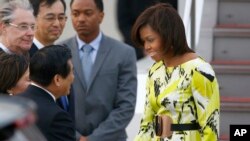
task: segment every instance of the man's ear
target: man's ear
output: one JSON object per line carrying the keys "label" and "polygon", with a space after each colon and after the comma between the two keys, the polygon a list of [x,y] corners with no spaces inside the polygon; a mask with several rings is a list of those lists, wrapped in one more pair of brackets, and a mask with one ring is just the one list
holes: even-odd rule
{"label": "man's ear", "polygon": [[53,79],[53,83],[58,87],[60,87],[61,83],[61,76],[57,74],[56,74]]}
{"label": "man's ear", "polygon": [[98,17],[99,21],[99,24],[101,24],[103,20],[104,16],[104,12],[100,12],[99,15],[99,19]]}

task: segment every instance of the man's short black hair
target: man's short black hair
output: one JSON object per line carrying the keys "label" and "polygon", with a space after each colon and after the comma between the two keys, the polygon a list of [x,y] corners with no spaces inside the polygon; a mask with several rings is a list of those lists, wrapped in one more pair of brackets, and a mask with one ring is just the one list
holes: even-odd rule
{"label": "man's short black hair", "polygon": [[35,82],[43,86],[48,86],[52,81],[55,75],[59,75],[65,78],[69,75],[70,71],[70,66],[68,62],[72,57],[71,50],[67,47],[59,45],[49,45],[37,51],[33,56],[30,61],[30,79]]}
{"label": "man's short black hair", "polygon": [[[34,12],[33,13],[36,18],[39,13],[41,3],[42,4],[44,4],[49,7],[53,5],[56,1],[59,1],[57,0],[29,0],[32,6],[33,6]],[[66,4],[64,0],[58,0],[62,2],[64,9],[64,13],[66,10]]]}
{"label": "man's short black hair", "polygon": [[[103,12],[104,8],[103,1],[101,0],[94,0],[95,3],[97,8],[102,12]],[[71,0],[70,2],[70,6],[72,6],[72,5],[74,1],[75,0]]]}

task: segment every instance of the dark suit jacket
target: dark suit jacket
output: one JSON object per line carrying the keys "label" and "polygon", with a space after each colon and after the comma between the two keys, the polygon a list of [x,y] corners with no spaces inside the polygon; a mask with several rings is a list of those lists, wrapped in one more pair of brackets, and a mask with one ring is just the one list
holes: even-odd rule
{"label": "dark suit jacket", "polygon": [[[70,92],[69,96],[68,94],[67,96],[69,103],[68,111],[67,112],[69,113],[75,123],[74,118],[75,120],[75,114],[74,116],[75,112],[74,109],[75,111],[74,102],[74,97],[73,86],[71,86]],[[63,106],[59,97],[56,101],[56,102],[63,110]]]}
{"label": "dark suit jacket", "polygon": [[[67,97],[69,101],[69,110],[66,112],[69,112],[73,120],[74,118],[74,96],[72,88],[71,89],[70,93]],[[39,50],[37,46],[33,43],[29,51],[30,59],[35,53],[36,52]],[[56,101],[58,105],[62,108],[63,108],[62,104],[60,100],[60,99],[60,98],[56,100],[58,101]]]}
{"label": "dark suit jacket", "polygon": [[63,110],[59,107],[51,96],[45,91],[35,86],[31,85],[30,85],[25,92],[24,92],[17,96],[22,96],[30,99],[34,101],[37,105],[37,125],[41,131],[49,141],[75,141],[75,127],[73,123],[72,119],[68,113]]}
{"label": "dark suit jacket", "polygon": [[75,99],[75,116],[76,128],[82,135],[87,136],[89,141],[125,141],[127,136],[125,130],[126,126],[128,125],[134,114],[135,106],[136,102],[137,82],[136,57],[134,49],[130,46],[118,41],[103,35],[90,78],[89,86],[86,85],[83,74],[76,37],[73,37],[61,43],[67,46],[71,49],[73,57],[72,59],[74,67],[75,78],[73,83],[73,87]]}
{"label": "dark suit jacket", "polygon": [[37,46],[33,43],[29,51],[30,59],[34,54],[35,52],[39,50]]}

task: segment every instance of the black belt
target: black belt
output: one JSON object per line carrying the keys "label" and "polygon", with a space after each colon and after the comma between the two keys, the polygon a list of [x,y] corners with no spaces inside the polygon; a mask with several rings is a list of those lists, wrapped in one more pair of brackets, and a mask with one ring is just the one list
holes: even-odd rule
{"label": "black belt", "polygon": [[189,123],[187,124],[171,124],[171,131],[178,131],[193,130],[197,130],[201,128],[199,124],[197,123]]}

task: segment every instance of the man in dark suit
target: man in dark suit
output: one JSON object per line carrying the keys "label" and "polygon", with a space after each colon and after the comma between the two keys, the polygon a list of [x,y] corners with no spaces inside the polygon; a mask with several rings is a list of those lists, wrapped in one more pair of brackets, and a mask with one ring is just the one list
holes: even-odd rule
{"label": "man in dark suit", "polygon": [[75,129],[72,118],[71,119],[70,115],[58,106],[55,101],[60,97],[69,94],[70,90],[70,86],[74,79],[73,68],[72,59],[71,61],[72,56],[70,51],[67,47],[56,45],[52,45],[44,48],[36,52],[30,61],[30,78],[32,82],[24,92],[18,95],[24,97],[29,98],[34,101],[37,105],[37,125],[41,131],[49,141],[75,141]]}
{"label": "man in dark suit", "polygon": [[[66,45],[72,50],[75,78],[73,83],[73,87],[75,94],[75,113],[76,127],[79,133],[86,137],[80,138],[84,141],[126,141],[127,136],[125,129],[129,123],[133,116],[135,108],[137,84],[136,71],[136,57],[134,49],[130,46],[104,35],[100,30],[100,25],[104,17],[102,0],[71,0],[70,4],[71,8],[71,17],[74,28],[77,33],[77,35],[63,42],[62,44]],[[85,51],[85,48],[90,48],[89,52]]]}
{"label": "man in dark suit", "polygon": [[[118,27],[124,39],[124,42],[130,45],[134,46],[134,45],[131,40],[131,31],[132,27],[135,22],[137,17],[148,7],[160,2],[167,3],[169,3],[174,6],[173,7],[177,9],[177,1],[179,0],[118,0],[117,3],[117,17]],[[145,55],[143,48],[135,47],[137,58],[137,60],[142,59]]]}
{"label": "man in dark suit", "polygon": [[65,26],[66,20],[67,18],[65,14],[66,9],[66,5],[64,0],[30,0],[30,2],[34,8],[34,12],[33,13],[36,18],[36,28],[32,46],[30,50],[29,51],[31,58],[35,52],[45,46],[53,44],[61,35]]}
{"label": "man in dark suit", "polygon": [[[54,43],[61,35],[65,26],[66,20],[67,18],[65,14],[66,8],[66,4],[64,0],[30,0],[30,2],[34,8],[34,12],[33,13],[36,18],[36,26],[35,35],[31,49],[29,51],[30,57],[32,57],[34,53],[45,46],[54,44]],[[74,112],[73,99],[74,95],[72,94],[67,97],[64,97],[64,96],[57,100],[58,105],[63,108],[70,113],[73,118],[74,116]],[[65,98],[65,101],[73,101],[69,104],[63,102]]]}

